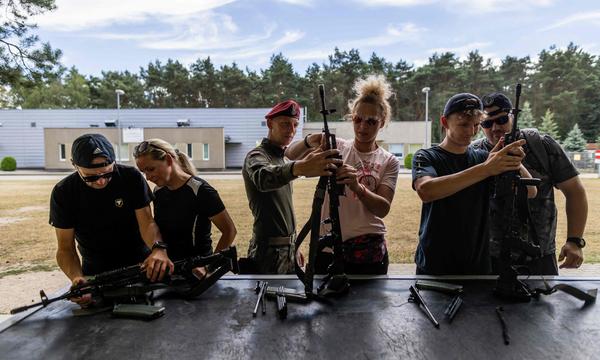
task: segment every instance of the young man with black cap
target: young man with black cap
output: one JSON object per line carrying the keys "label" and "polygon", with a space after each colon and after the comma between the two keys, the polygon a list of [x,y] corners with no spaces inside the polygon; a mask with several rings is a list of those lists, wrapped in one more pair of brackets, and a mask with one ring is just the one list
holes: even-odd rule
{"label": "young man with black cap", "polygon": [[[556,256],[556,242],[557,210],[554,198],[554,187],[558,188],[564,195],[566,199],[567,231],[567,238],[561,249],[558,261],[564,261],[559,268],[578,268],[583,262],[583,253],[582,248],[586,245],[583,238],[586,222],[588,209],[586,193],[575,168],[559,144],[548,135],[539,133],[536,129],[522,129],[519,135],[528,142],[524,146],[525,156],[523,164],[535,178],[540,178],[542,182],[538,189],[538,195],[533,199],[529,199],[529,207],[531,215],[529,226],[529,236],[536,239],[536,243],[540,245],[542,252],[542,257],[527,264],[531,274],[558,275],[558,266]],[[512,104],[508,97],[501,93],[493,93],[483,97],[484,110],[488,116],[480,123],[486,138],[475,141],[472,145],[477,148],[488,150],[495,146],[512,127],[513,116],[510,112],[512,108]],[[492,251],[492,256],[499,256]],[[492,250],[497,247],[492,246]]]}
{"label": "young man with black cap", "polygon": [[520,162],[524,155],[520,147],[525,141],[516,142],[499,150],[499,145],[490,152],[470,147],[471,139],[479,131],[479,124],[484,114],[481,100],[475,95],[468,93],[461,93],[449,98],[440,121],[447,134],[440,145],[417,151],[413,159],[413,187],[423,202],[419,235],[419,243],[416,251],[415,260],[417,267],[417,274],[487,274],[490,270],[487,231],[488,207],[489,198],[487,178],[507,171],[521,169]]}
{"label": "young man with black cap", "polygon": [[[153,219],[149,205],[152,200],[152,195],[142,174],[133,167],[116,164],[113,147],[102,134],[87,134],[79,137],[74,141],[72,148],[72,162],[77,171],[59,182],[53,189],[50,202],[50,224],[55,227],[58,244],[56,257],[59,267],[74,284],[85,282],[84,276],[94,275],[103,272],[144,262],[148,278],[154,281],[162,278],[167,268],[173,272],[173,263],[169,260],[157,226]],[[72,300],[84,306],[89,305],[92,300],[90,295]],[[81,262],[77,254],[76,246],[81,256]]]}
{"label": "young man with black cap", "polygon": [[249,245],[248,256],[256,267],[254,271],[260,273],[283,274],[294,272],[295,262],[295,251],[294,244],[296,232],[296,224],[293,210],[291,181],[301,176],[310,177],[329,175],[342,161],[331,157],[338,154],[337,150],[322,151],[317,148],[302,160],[288,161],[284,156],[285,149],[292,141],[299,125],[300,106],[295,100],[287,100],[274,106],[266,116],[268,129],[268,134],[259,145],[247,154],[242,172],[250,208],[254,216],[253,235]]}

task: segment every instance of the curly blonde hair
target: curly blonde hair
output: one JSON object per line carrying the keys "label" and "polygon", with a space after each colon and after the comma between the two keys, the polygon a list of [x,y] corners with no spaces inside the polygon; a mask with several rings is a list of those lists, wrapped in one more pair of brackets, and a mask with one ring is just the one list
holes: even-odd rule
{"label": "curly blonde hair", "polygon": [[350,113],[346,115],[347,118],[351,118],[360,103],[369,103],[377,106],[384,125],[390,121],[392,110],[388,100],[393,94],[392,88],[383,75],[369,75],[365,78],[361,78],[356,80],[353,86],[353,91],[356,95],[356,97],[348,102]]}

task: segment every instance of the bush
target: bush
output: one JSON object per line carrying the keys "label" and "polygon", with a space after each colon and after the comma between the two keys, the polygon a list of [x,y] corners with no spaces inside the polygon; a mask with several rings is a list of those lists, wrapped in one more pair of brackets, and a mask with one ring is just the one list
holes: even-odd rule
{"label": "bush", "polygon": [[4,157],[1,162],[0,165],[1,170],[6,171],[13,171],[15,170],[17,166],[16,161],[13,157],[7,156],[8,157]]}
{"label": "bush", "polygon": [[404,167],[407,169],[412,169],[412,165],[413,153],[410,153],[406,155],[404,159]]}

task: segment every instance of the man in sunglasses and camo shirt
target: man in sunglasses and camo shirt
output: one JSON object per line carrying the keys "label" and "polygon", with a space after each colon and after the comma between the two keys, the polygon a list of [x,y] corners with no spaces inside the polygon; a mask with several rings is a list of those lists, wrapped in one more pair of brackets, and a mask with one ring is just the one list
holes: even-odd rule
{"label": "man in sunglasses and camo shirt", "polygon": [[[52,191],[50,202],[50,224],[55,227],[58,244],[56,256],[58,264],[61,269],[74,285],[86,282],[84,277],[127,266],[143,263],[148,278],[153,281],[161,279],[167,270],[173,271],[173,264],[169,259],[157,225],[153,219],[149,204],[152,200],[152,194],[142,174],[135,168],[115,163],[114,148],[102,134],[85,134],[75,140],[72,147],[72,162],[77,171],[59,182]],[[90,294],[72,300],[85,308],[93,302]],[[82,258],[80,262],[76,249],[76,244]]]}
{"label": "man in sunglasses and camo shirt", "polygon": [[[526,155],[522,163],[533,176],[542,180],[535,198],[529,200],[529,206],[531,215],[530,224],[530,236],[536,237],[542,251],[542,257],[527,264],[531,274],[558,275],[558,268],[556,256],[556,241],[557,211],[554,199],[554,187],[558,188],[564,195],[566,199],[567,231],[567,238],[560,252],[558,261],[564,261],[559,268],[578,268],[583,262],[583,253],[582,248],[586,245],[583,237],[587,216],[587,202],[586,193],[576,170],[559,144],[548,135],[539,133],[536,129],[523,129],[520,136],[528,142],[523,146]],[[472,142],[472,147],[488,150],[495,146],[502,137],[511,130],[513,117],[511,113],[512,104],[508,97],[501,93],[493,93],[482,97],[486,117],[480,125],[486,137]]]}

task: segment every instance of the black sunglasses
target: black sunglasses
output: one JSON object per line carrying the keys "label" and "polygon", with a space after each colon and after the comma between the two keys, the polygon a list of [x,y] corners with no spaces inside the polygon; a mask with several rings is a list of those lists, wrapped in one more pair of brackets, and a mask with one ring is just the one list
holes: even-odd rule
{"label": "black sunglasses", "polygon": [[111,171],[103,174],[97,175],[84,176],[80,174],[81,177],[84,182],[92,183],[97,181],[103,178],[106,179],[111,179],[114,173],[114,169]]}
{"label": "black sunglasses", "polygon": [[357,115],[356,115],[352,117],[352,121],[356,124],[359,124],[364,121],[366,122],[368,126],[374,126],[379,123],[379,119],[370,118],[365,119]]}
{"label": "black sunglasses", "polygon": [[506,115],[493,119],[484,120],[480,122],[481,127],[487,129],[492,127],[494,123],[499,124],[497,125],[502,125],[506,124],[509,120],[509,115]]}

